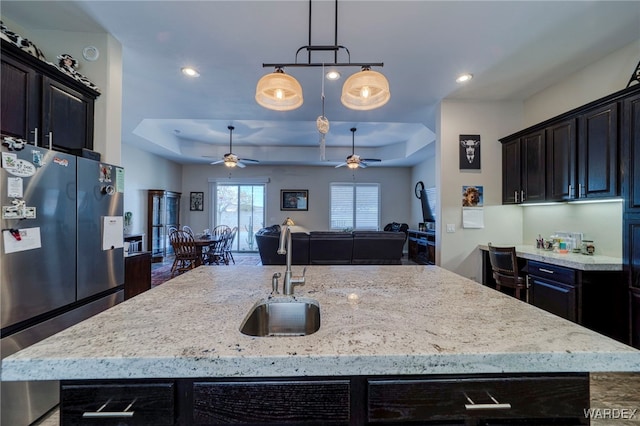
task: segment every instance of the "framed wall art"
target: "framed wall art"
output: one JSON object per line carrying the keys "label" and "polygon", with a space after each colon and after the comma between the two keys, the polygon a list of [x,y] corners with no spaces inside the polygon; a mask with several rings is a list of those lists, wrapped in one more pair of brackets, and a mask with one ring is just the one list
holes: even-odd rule
{"label": "framed wall art", "polygon": [[459,168],[462,170],[479,170],[481,167],[480,148],[480,135],[459,135]]}
{"label": "framed wall art", "polygon": [[308,190],[288,189],[282,189],[281,192],[281,211],[308,211]]}
{"label": "framed wall art", "polygon": [[191,192],[190,195],[190,211],[203,211],[203,205],[204,193],[202,192]]}

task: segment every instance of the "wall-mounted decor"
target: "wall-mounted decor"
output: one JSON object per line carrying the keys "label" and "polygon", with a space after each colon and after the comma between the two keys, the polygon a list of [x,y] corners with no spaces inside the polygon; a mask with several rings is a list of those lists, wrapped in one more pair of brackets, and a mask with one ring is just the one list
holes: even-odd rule
{"label": "wall-mounted decor", "polygon": [[308,211],[308,190],[288,189],[282,189],[281,192],[281,211]]}
{"label": "wall-mounted decor", "polygon": [[478,170],[481,168],[480,157],[480,135],[459,135],[459,169],[467,169]]}
{"label": "wall-mounted decor", "polygon": [[190,195],[190,211],[203,211],[203,207],[204,193],[202,192],[191,192]]}

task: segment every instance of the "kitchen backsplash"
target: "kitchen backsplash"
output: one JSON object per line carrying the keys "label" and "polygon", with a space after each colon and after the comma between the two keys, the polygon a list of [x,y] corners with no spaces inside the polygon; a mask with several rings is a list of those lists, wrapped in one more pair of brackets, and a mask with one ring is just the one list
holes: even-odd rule
{"label": "kitchen backsplash", "polygon": [[617,257],[622,257],[622,214],[623,206],[622,202],[609,202],[605,203],[581,204],[567,204],[540,206],[531,206],[523,207],[523,244],[535,246],[539,234],[546,239],[557,231],[580,232],[584,233],[584,239],[593,240],[596,248],[596,254]]}

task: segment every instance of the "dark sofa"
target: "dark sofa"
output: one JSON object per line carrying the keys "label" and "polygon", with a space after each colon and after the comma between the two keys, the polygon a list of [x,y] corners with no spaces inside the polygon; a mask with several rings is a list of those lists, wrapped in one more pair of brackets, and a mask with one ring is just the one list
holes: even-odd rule
{"label": "dark sofa", "polygon": [[[313,231],[309,233],[292,233],[292,264],[299,265],[306,265],[310,264],[321,265],[362,264],[401,264],[402,253],[405,241],[405,236],[404,232],[368,231],[338,232]],[[256,240],[261,260],[263,265],[285,265],[286,256],[277,254],[280,234],[280,225],[274,225],[270,227],[263,228],[256,233]]]}

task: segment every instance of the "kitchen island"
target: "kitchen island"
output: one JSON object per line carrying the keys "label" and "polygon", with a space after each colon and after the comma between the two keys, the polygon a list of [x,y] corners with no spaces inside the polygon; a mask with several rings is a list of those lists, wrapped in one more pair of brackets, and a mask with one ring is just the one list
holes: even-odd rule
{"label": "kitchen island", "polygon": [[[270,295],[272,274],[284,271],[282,266],[225,268],[202,266],[2,360],[2,380],[55,380],[88,382],[107,379],[125,382],[132,380],[203,379],[231,381],[242,379],[260,380],[314,378],[340,378],[377,376],[381,378],[476,377],[506,380],[503,375],[546,375],[598,372],[640,372],[640,351],[436,266],[307,266],[306,285],[295,288],[296,297],[314,298],[320,305],[321,325],[318,331],[308,336],[292,337],[251,337],[238,332],[243,320],[257,301]],[[368,381],[369,395],[378,383]],[[340,395],[340,391],[330,387],[333,394]],[[201,395],[192,389],[187,395]],[[351,393],[351,405],[358,403]]]}

